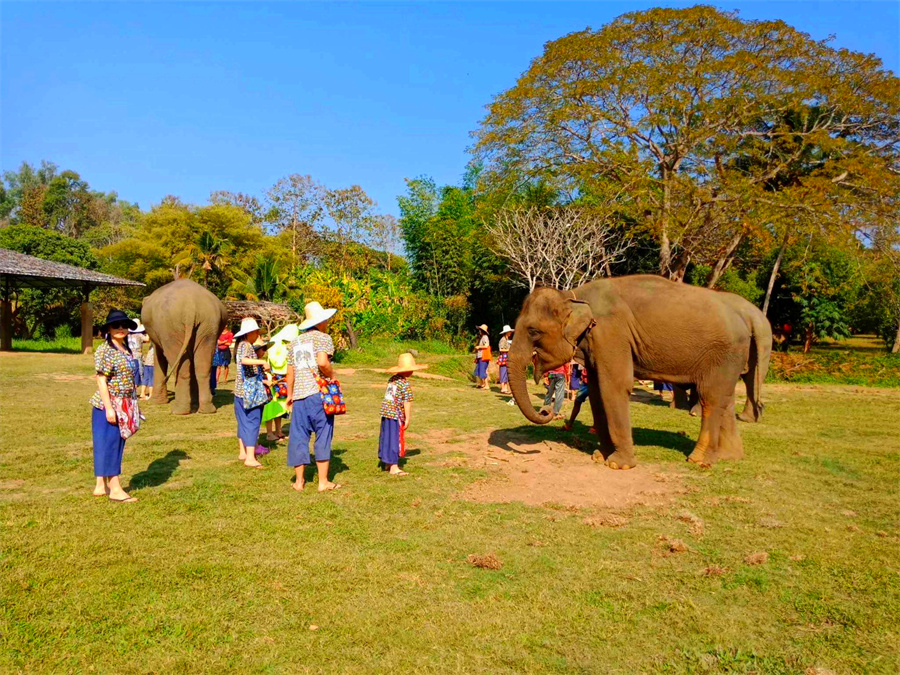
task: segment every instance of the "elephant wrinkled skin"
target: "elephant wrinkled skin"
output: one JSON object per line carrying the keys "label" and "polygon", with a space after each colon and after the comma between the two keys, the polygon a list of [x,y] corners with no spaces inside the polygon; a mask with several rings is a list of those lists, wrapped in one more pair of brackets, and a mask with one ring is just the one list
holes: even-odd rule
{"label": "elephant wrinkled skin", "polygon": [[175,374],[175,397],[170,412],[181,415],[189,414],[195,410],[204,413],[216,413],[210,386],[212,363],[217,339],[227,321],[227,309],[217,297],[199,284],[187,279],[179,279],[161,287],[143,300],[141,317],[150,338],[156,349],[156,375],[153,392],[153,402],[163,404],[168,401],[166,384],[171,374]]}
{"label": "elephant wrinkled skin", "polygon": [[527,297],[516,324],[516,335],[509,359],[510,384],[519,409],[530,421],[545,425],[553,416],[535,410],[529,400],[524,376],[529,362],[534,364],[536,382],[544,372],[562,365],[577,355],[589,371],[589,396],[603,456],[610,468],[625,469],[636,466],[629,414],[629,399],[635,378],[661,380],[683,385],[696,384],[702,412],[701,434],[688,460],[708,466],[722,459],[738,459],[744,455],[734,413],[736,382],[748,368],[748,354],[771,350],[771,332],[766,346],[765,331],[754,332],[750,323],[722,293],[646,275],[597,280],[566,292],[540,287]]}

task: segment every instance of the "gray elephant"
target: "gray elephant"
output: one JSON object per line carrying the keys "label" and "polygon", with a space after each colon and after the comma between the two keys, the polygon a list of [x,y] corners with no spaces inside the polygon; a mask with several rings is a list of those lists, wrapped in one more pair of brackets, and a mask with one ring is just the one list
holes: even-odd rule
{"label": "gray elephant", "polygon": [[636,466],[629,413],[629,400],[635,377],[667,381],[681,385],[696,384],[702,408],[701,434],[688,460],[708,466],[721,459],[739,459],[744,453],[735,418],[735,384],[745,369],[751,341],[760,340],[721,293],[648,275],[639,275],[594,281],[567,292],[541,287],[527,297],[516,324],[516,336],[509,357],[510,384],[519,409],[530,421],[545,425],[553,416],[535,410],[529,400],[525,382],[526,367],[533,362],[535,379],[575,357],[588,367],[590,399],[603,455],[609,468],[624,469]]}
{"label": "gray elephant", "polygon": [[141,316],[149,337],[156,349],[156,375],[153,393],[153,403],[167,403],[167,380],[175,373],[175,399],[170,409],[173,414],[185,415],[197,410],[202,413],[216,413],[210,386],[212,363],[217,339],[227,321],[227,311],[222,302],[212,293],[197,283],[187,279],[179,279],[161,287],[143,300]]}
{"label": "gray elephant", "polygon": [[[768,372],[772,348],[772,333],[770,323],[761,310],[741,296],[725,292],[719,292],[720,299],[732,307],[745,323],[753,338],[750,342],[744,372],[740,375],[745,386],[747,396],[743,410],[736,417],[745,422],[758,422],[761,417],[764,406],[761,399],[762,385]],[[675,385],[672,406],[676,408],[690,410],[692,416],[700,414],[699,394],[696,387],[692,384],[688,386]]]}

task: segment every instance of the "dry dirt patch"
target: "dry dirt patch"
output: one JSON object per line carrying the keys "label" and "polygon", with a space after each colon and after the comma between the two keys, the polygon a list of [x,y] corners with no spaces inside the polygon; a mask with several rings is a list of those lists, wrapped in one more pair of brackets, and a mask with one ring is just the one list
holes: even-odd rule
{"label": "dry dirt patch", "polygon": [[501,430],[462,435],[450,430],[441,430],[417,436],[431,446],[436,455],[462,452],[462,456],[439,458],[437,464],[443,466],[463,466],[487,471],[489,476],[466,489],[462,497],[475,501],[486,503],[522,502],[531,505],[558,505],[572,507],[599,507],[615,509],[636,505],[665,502],[683,491],[678,479],[659,482],[660,466],[641,464],[629,471],[615,471],[592,459],[591,455],[562,442],[552,441],[537,441],[523,434]]}

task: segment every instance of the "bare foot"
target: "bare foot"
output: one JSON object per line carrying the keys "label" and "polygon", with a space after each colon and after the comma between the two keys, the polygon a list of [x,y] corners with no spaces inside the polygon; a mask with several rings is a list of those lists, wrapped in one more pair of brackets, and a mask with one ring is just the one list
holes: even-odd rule
{"label": "bare foot", "polygon": [[264,468],[264,465],[254,460],[255,461],[244,461],[244,465],[248,467],[256,469],[260,469]]}
{"label": "bare foot", "polygon": [[109,496],[109,500],[114,502],[123,503],[131,503],[139,501],[136,497],[132,497],[123,491],[120,493],[111,493]]}
{"label": "bare foot", "polygon": [[388,472],[393,476],[405,476],[409,475],[408,472],[401,470],[397,469],[399,470]]}
{"label": "bare foot", "polygon": [[92,494],[95,498],[96,497],[108,496],[109,493],[105,490],[101,491],[94,490]]}
{"label": "bare foot", "polygon": [[318,491],[321,492],[336,490],[342,488],[342,485],[337,483],[332,482],[328,481],[330,482],[323,484],[319,483]]}
{"label": "bare foot", "polygon": [[238,459],[241,461],[245,461],[247,457],[245,452],[240,452],[239,455]]}
{"label": "bare foot", "polygon": [[265,438],[269,441],[276,441],[280,438],[278,436],[272,435],[267,434]]}
{"label": "bare foot", "polygon": [[303,490],[305,486],[305,481],[296,481],[296,479],[292,485],[292,489],[293,489],[299,492]]}

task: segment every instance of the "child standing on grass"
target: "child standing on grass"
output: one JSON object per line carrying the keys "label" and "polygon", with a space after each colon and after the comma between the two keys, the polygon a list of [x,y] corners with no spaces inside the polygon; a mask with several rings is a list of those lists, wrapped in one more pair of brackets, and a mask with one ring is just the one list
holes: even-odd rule
{"label": "child standing on grass", "polygon": [[381,408],[382,421],[379,443],[379,460],[393,477],[409,475],[399,467],[399,459],[405,456],[405,431],[410,424],[413,395],[411,384],[409,379],[414,371],[425,369],[428,365],[417,365],[412,354],[403,352],[398,359],[398,365],[387,370],[394,374],[389,380]]}
{"label": "child standing on grass", "polygon": [[143,358],[143,364],[144,368],[142,384],[140,388],[142,391],[141,400],[149,400],[152,396],[154,380],[155,362],[155,347],[151,341],[147,352]]}

